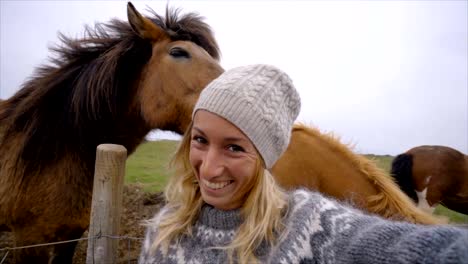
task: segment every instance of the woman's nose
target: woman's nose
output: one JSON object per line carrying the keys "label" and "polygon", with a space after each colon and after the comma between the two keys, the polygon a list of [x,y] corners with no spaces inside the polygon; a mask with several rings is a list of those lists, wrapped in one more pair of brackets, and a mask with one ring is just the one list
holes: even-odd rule
{"label": "woman's nose", "polygon": [[200,177],[203,178],[208,179],[223,175],[222,174],[224,169],[224,162],[222,153],[221,152],[214,149],[209,149],[206,154],[207,155],[204,155],[200,169]]}

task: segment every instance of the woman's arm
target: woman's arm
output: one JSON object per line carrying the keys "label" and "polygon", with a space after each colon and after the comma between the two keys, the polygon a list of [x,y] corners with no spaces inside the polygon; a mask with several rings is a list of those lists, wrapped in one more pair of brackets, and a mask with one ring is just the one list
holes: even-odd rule
{"label": "woman's arm", "polygon": [[388,220],[372,215],[367,215],[358,210],[316,193],[305,190],[296,190],[291,196],[289,211],[285,220],[286,229],[281,236],[270,257],[270,263],[393,263],[468,263],[468,230],[448,226],[426,226]]}
{"label": "woman's arm", "polygon": [[337,253],[336,257],[338,262],[369,263],[468,263],[468,230],[448,226],[424,226],[386,220],[376,217],[355,214],[356,220],[350,223],[350,228],[346,231],[339,234],[335,244],[337,249]]}

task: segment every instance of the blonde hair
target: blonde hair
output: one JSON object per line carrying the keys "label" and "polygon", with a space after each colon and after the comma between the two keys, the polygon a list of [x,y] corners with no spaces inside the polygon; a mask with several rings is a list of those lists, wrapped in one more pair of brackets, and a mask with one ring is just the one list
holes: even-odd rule
{"label": "blonde hair", "polygon": [[[267,243],[272,247],[284,228],[282,219],[287,207],[287,194],[276,183],[273,177],[264,167],[263,159],[259,158],[257,162],[256,170],[252,189],[247,195],[246,199],[240,211],[243,220],[234,239],[229,245],[218,248],[227,250],[228,257],[231,263],[235,256],[240,263],[249,263],[258,262],[254,253],[261,243]],[[170,242],[175,241],[183,235],[192,236],[192,228],[204,203],[199,189],[193,169],[189,161],[191,134],[192,123],[181,141],[179,147],[172,160],[171,165],[175,170],[175,174],[170,179],[165,189],[165,196],[167,201],[165,214],[161,215],[157,220],[149,221],[148,225],[157,227],[158,232],[151,249],[155,250],[159,247],[163,254],[167,254]]]}

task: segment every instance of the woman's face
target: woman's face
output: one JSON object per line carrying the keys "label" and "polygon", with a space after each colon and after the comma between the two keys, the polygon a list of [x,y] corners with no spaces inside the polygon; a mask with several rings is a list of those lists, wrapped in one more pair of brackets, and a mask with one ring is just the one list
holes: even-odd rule
{"label": "woman's face", "polygon": [[202,197],[205,202],[221,210],[229,210],[241,207],[253,186],[258,156],[256,149],[249,139],[238,128],[228,121],[217,115],[204,110],[199,110],[195,114],[191,131],[190,156],[190,162],[198,179]]}

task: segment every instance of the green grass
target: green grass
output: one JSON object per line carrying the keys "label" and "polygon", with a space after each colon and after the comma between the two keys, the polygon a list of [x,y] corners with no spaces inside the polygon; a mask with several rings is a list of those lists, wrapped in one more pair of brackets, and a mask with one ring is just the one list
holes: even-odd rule
{"label": "green grass", "polygon": [[162,191],[167,182],[168,177],[170,176],[170,172],[168,169],[168,165],[173,154],[177,147],[178,141],[166,140],[159,141],[149,141],[141,144],[133,154],[128,157],[126,165],[126,177],[125,182],[128,184],[137,184],[143,187],[144,190],[152,193]]}
{"label": "green grass", "polygon": [[[152,193],[162,191],[171,173],[168,169],[168,165],[171,158],[177,147],[178,141],[168,140],[164,140],[160,141],[152,141],[146,142],[139,146],[135,152],[128,159],[126,165],[126,177],[125,182],[128,184],[137,184],[143,187],[144,191]],[[449,217],[451,222],[460,223],[468,223],[468,215],[464,215],[450,210],[442,206],[438,206],[435,211],[435,214],[442,215]],[[394,157],[389,155],[379,155],[367,154],[366,157],[376,162],[376,164],[387,172],[390,172],[391,163]]]}
{"label": "green grass", "polygon": [[468,215],[462,214],[451,210],[443,206],[437,206],[434,212],[434,214],[440,215],[447,216],[450,218],[450,222],[455,223],[457,223],[468,224]]}
{"label": "green grass", "polygon": [[378,166],[387,172],[390,172],[391,167],[391,163],[394,157],[389,155],[381,155],[367,154],[363,156],[365,156],[369,159],[374,160]]}

